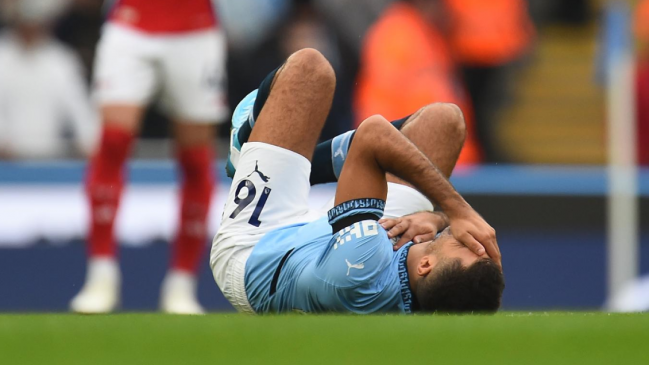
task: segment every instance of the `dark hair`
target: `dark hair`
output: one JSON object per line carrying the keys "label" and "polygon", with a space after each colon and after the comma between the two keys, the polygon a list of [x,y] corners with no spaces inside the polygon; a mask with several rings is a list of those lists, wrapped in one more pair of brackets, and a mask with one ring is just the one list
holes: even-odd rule
{"label": "dark hair", "polygon": [[500,308],[502,293],[505,286],[503,272],[491,259],[482,259],[467,267],[463,267],[459,259],[443,264],[439,269],[430,273],[417,284],[416,294],[421,310],[425,312],[456,313],[494,313]]}

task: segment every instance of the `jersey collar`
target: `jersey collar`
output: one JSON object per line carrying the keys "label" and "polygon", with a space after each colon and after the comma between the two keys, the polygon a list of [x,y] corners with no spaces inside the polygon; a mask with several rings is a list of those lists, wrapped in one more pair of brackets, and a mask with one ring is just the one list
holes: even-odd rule
{"label": "jersey collar", "polygon": [[417,303],[410,287],[408,270],[407,269],[407,259],[409,250],[413,243],[411,242],[402,247],[398,252],[398,275],[400,282],[400,291],[402,298],[404,306],[404,312],[408,314],[413,313],[418,307]]}

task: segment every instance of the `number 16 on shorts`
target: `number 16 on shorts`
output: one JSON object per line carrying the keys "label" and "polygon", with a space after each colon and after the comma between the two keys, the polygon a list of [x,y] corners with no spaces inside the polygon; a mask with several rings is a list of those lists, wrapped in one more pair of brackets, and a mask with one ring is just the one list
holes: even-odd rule
{"label": "number 16 on shorts", "polygon": [[[235,192],[235,196],[234,203],[238,205],[228,218],[234,219],[249,205],[254,201],[257,193],[256,188],[250,180],[244,179],[239,183]],[[261,222],[259,218],[271,192],[270,188],[266,187],[265,186],[250,218],[248,223],[256,227],[260,226]],[[244,187],[247,189],[248,193],[245,198],[240,198],[239,195]]]}

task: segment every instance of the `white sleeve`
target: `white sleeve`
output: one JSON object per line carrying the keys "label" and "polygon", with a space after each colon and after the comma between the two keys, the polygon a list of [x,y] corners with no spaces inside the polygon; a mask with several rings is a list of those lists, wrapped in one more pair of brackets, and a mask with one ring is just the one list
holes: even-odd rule
{"label": "white sleeve", "polygon": [[69,57],[67,64],[62,68],[66,70],[65,78],[66,82],[62,87],[61,94],[64,114],[73,131],[78,151],[87,157],[93,150],[96,143],[99,131],[99,117],[98,112],[90,99],[88,88],[84,79],[80,61],[75,57]]}

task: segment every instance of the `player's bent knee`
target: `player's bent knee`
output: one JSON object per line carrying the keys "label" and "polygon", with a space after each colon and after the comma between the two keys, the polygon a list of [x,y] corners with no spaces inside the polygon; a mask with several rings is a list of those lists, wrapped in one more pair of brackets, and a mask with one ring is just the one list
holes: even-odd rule
{"label": "player's bent knee", "polygon": [[120,129],[132,133],[136,133],[140,125],[144,108],[138,105],[110,105],[101,107],[101,116],[104,127],[114,129]]}
{"label": "player's bent knee", "polygon": [[394,128],[387,119],[380,115],[374,115],[365,119],[358,127],[354,136],[354,141],[358,141],[361,143],[366,143],[373,144],[377,143],[377,139],[381,139],[386,135],[385,130]]}
{"label": "player's bent knee", "polygon": [[286,67],[295,67],[299,70],[301,74],[318,83],[322,87],[324,86],[335,87],[336,78],[333,68],[327,59],[317,50],[310,48],[305,48],[294,53],[289,57]]}
{"label": "player's bent knee", "polygon": [[441,132],[447,134],[449,138],[455,138],[463,142],[466,136],[466,124],[462,110],[455,104],[451,103],[434,103],[423,108],[421,119],[426,130],[435,133],[439,133]]}
{"label": "player's bent knee", "polygon": [[369,117],[362,121],[357,130],[357,134],[365,134],[369,132],[374,132],[381,128],[383,128],[391,126],[388,120],[381,115],[373,115]]}

